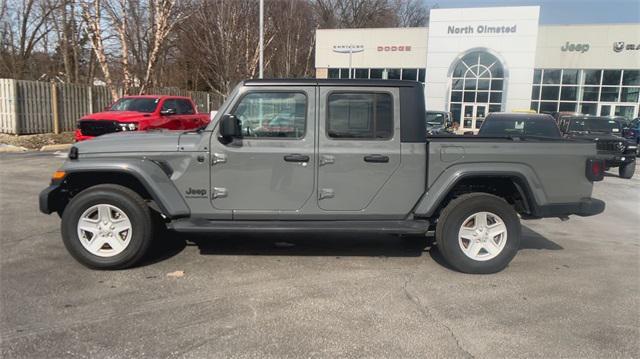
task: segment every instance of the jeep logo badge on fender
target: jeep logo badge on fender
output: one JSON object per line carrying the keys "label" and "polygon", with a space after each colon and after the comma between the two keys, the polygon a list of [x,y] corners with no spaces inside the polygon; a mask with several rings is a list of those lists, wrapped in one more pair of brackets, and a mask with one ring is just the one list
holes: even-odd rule
{"label": "jeep logo badge on fender", "polygon": [[192,198],[206,197],[207,192],[206,189],[194,189],[190,187],[189,188],[185,193],[187,197]]}

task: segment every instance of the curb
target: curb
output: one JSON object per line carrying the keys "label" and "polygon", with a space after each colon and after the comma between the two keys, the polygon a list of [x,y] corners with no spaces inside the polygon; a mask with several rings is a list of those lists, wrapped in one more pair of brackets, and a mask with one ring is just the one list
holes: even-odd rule
{"label": "curb", "polygon": [[11,153],[26,152],[29,150],[28,149],[24,147],[11,145],[5,144],[0,144],[0,153]]}
{"label": "curb", "polygon": [[46,145],[41,147],[39,151],[64,151],[69,150],[72,145],[73,144],[56,144],[52,145]]}

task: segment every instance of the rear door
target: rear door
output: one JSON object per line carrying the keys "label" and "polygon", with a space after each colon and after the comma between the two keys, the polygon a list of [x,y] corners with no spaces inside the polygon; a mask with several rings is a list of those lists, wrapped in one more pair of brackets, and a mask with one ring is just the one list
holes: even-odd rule
{"label": "rear door", "polygon": [[[173,130],[179,130],[184,129],[182,121],[182,115],[179,111],[178,100],[173,98],[168,98],[164,100],[161,108],[160,121],[157,128],[161,128]],[[163,115],[162,112],[171,109],[175,110],[174,114],[167,115]]]}
{"label": "rear door", "polygon": [[320,87],[318,131],[318,206],[324,211],[364,211],[400,165],[400,142],[398,88],[349,88],[341,89]]}
{"label": "rear door", "polygon": [[176,102],[178,109],[178,113],[180,114],[182,121],[182,125],[183,129],[191,129],[196,128],[200,126],[196,113],[195,109],[192,104],[192,102],[186,99],[177,99]]}

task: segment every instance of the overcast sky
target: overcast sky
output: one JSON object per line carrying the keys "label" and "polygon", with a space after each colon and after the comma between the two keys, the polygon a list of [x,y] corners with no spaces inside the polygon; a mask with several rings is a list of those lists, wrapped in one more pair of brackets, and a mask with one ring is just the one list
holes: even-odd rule
{"label": "overcast sky", "polygon": [[504,6],[537,5],[541,6],[540,19],[540,24],[567,24],[600,23],[640,22],[640,0],[501,0],[441,0],[437,1],[431,0],[425,0],[430,7],[436,4],[441,8],[472,7]]}

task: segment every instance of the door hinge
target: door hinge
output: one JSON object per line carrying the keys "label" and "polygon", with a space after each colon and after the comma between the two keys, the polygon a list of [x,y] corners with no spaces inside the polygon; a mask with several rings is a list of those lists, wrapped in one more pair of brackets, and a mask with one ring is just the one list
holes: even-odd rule
{"label": "door hinge", "polygon": [[322,166],[328,164],[333,164],[335,161],[335,157],[331,155],[321,155],[319,163],[319,166]]}
{"label": "door hinge", "polygon": [[325,199],[328,198],[333,198],[334,196],[334,190],[329,188],[321,188],[319,192],[319,200]]}
{"label": "door hinge", "polygon": [[220,187],[214,187],[212,191],[212,199],[222,198],[227,197],[228,193],[228,191],[226,188]]}
{"label": "door hinge", "polygon": [[212,157],[212,165],[215,165],[219,163],[226,163],[227,161],[227,157],[225,154],[219,153],[213,153]]}

